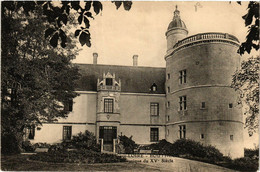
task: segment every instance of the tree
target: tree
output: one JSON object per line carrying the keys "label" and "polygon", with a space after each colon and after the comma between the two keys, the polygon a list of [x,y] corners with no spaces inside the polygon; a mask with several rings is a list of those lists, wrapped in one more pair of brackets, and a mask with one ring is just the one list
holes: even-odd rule
{"label": "tree", "polygon": [[[39,5],[35,7],[35,13],[25,14],[24,10],[20,8],[16,8],[11,11],[6,8],[7,3],[2,2],[2,16],[1,20],[2,26],[2,42],[1,46],[2,50],[1,79],[1,119],[2,153],[6,153],[19,152],[21,148],[21,144],[24,134],[24,129],[27,127],[40,125],[43,122],[47,122],[54,121],[61,117],[67,117],[68,113],[63,107],[65,102],[77,96],[75,91],[76,85],[76,81],[80,75],[77,68],[71,64],[71,60],[74,59],[78,52],[75,41],[71,39],[67,39],[67,47],[54,49],[50,46],[48,41],[44,37],[44,31],[48,27],[48,23],[42,13],[42,9]],[[65,29],[63,33],[68,33]]]}
{"label": "tree", "polygon": [[252,57],[247,60],[242,62],[240,70],[236,71],[237,72],[233,75],[232,86],[235,90],[239,91],[240,95],[240,99],[239,103],[243,104],[245,108],[245,112],[244,115],[246,115],[245,127],[248,128],[248,132],[251,137],[258,129],[259,123],[258,119],[259,111],[259,71],[260,57],[258,56],[256,57]]}
{"label": "tree", "polygon": [[[46,16],[48,23],[48,27],[45,31],[45,38],[49,39],[50,43],[53,47],[57,47],[58,43],[62,48],[66,47],[67,40],[68,36],[63,29],[70,28],[70,24],[68,24],[68,21],[71,16],[74,16],[78,20],[74,23],[79,27],[75,32],[75,36],[78,37],[79,41],[82,46],[87,45],[89,48],[91,45],[91,35],[89,31],[90,24],[89,20],[94,18],[91,11],[92,9],[97,16],[103,9],[102,3],[98,1],[82,1],[84,2],[76,1],[63,1],[59,2],[45,1],[12,1],[6,2],[2,2],[7,10],[12,11],[19,9],[23,9],[24,13],[28,15],[35,12],[36,7],[38,6],[42,7],[43,11],[42,15]],[[132,1],[111,1],[116,5],[117,9],[123,4],[125,10],[131,10]]]}
{"label": "tree", "polygon": [[[246,41],[241,44],[239,48],[238,52],[240,55],[244,54],[245,50],[249,55],[253,47],[256,50],[260,49],[259,48],[259,2],[257,1],[250,1],[248,4],[248,13],[241,17],[243,18],[245,22],[245,26],[248,27],[248,33],[246,37]],[[240,4],[241,4],[241,2],[237,2]]]}

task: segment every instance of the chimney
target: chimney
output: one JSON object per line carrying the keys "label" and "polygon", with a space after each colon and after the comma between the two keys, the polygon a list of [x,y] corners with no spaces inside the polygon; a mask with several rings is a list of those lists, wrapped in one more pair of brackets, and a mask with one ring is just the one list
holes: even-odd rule
{"label": "chimney", "polygon": [[95,53],[94,51],[93,56],[93,64],[97,64],[98,53]]}
{"label": "chimney", "polygon": [[138,55],[134,55],[133,58],[133,66],[138,66]]}

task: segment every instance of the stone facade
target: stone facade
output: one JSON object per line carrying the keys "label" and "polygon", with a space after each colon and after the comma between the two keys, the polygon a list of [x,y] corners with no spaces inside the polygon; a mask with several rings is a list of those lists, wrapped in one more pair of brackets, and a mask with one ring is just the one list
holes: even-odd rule
{"label": "stone facade", "polygon": [[[97,62],[98,53],[93,53],[94,64],[84,65],[78,65],[82,74],[79,84],[78,93],[81,95],[74,99],[73,109],[67,119],[61,119],[56,123],[49,124],[45,123],[42,127],[36,129],[34,140],[31,142],[46,142],[53,143],[62,141],[64,138],[64,133],[70,136],[88,130],[94,133],[99,141],[104,145],[103,150],[114,151],[113,145],[117,142],[117,135],[133,136],[133,140],[139,144],[150,144],[162,139],[172,142],[180,138],[185,138],[195,140],[207,145],[212,145],[217,147],[223,154],[234,158],[243,156],[243,121],[241,107],[237,105],[237,94],[230,86],[233,73],[240,67],[240,56],[236,53],[239,43],[236,37],[232,35],[224,33],[203,33],[187,37],[188,31],[184,23],[180,17],[180,13],[176,8],[172,22],[170,23],[166,33],[167,45],[167,52],[165,56],[166,64],[166,68],[161,68],[141,67],[137,66],[138,55],[134,55],[133,60],[133,66],[124,66],[98,65]],[[70,132],[63,130],[66,126],[71,127]]]}

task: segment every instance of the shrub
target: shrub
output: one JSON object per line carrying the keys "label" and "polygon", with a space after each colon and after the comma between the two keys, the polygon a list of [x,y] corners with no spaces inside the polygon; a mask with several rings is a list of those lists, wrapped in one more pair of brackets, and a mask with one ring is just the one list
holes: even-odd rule
{"label": "shrub", "polygon": [[164,155],[169,155],[173,154],[173,147],[172,147],[173,145],[169,142],[164,139],[162,140],[161,140],[157,143],[151,144],[149,147],[150,149],[155,150],[159,150],[159,152],[157,153]]}
{"label": "shrub", "polygon": [[132,140],[132,136],[130,137],[128,137],[124,135],[123,136],[119,136],[120,144],[123,145],[124,151],[124,153],[128,153],[129,154],[134,153],[134,149],[137,148],[137,144]]}
{"label": "shrub", "polygon": [[235,170],[246,171],[257,171],[259,164],[258,160],[247,157],[242,157],[244,158],[239,158],[235,159],[229,163],[224,165],[225,167],[230,168]]}
{"label": "shrub", "polygon": [[251,149],[249,149],[245,148],[244,152],[244,156],[250,158],[255,159],[259,159],[259,148]]}
{"label": "shrub", "polygon": [[192,140],[186,139],[179,139],[173,143],[171,149],[174,150],[170,152],[173,153],[170,155],[176,156],[189,155],[192,159],[192,157],[201,158],[205,160],[206,161],[211,162],[222,161],[224,158],[223,154],[217,149],[215,147],[211,146],[205,146],[198,142]]}
{"label": "shrub", "polygon": [[38,153],[35,155],[30,156],[29,159],[34,160],[42,161],[46,162],[63,163],[107,163],[120,162],[124,162],[127,160],[123,157],[118,156],[111,154],[102,154],[102,153],[84,149],[77,149],[79,150],[67,151],[60,151],[44,152]]}
{"label": "shrub", "polygon": [[23,141],[22,144],[22,149],[26,152],[34,152],[35,150],[34,144],[33,146],[30,141]]}
{"label": "shrub", "polygon": [[45,143],[38,142],[40,143],[35,143],[33,146],[36,148],[50,148],[51,146],[51,144]]}
{"label": "shrub", "polygon": [[100,145],[96,143],[96,138],[93,133],[90,132],[86,130],[84,133],[80,132],[80,133],[74,136],[73,136],[71,140],[66,140],[61,143],[60,143],[53,145],[50,146],[48,151],[51,152],[57,151],[59,152],[63,152],[67,150],[68,149],[85,149],[92,150],[97,152],[100,151]]}

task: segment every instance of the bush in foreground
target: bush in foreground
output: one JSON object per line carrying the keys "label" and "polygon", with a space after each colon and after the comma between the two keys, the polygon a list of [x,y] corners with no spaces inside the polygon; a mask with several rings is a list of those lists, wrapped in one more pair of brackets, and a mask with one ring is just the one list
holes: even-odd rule
{"label": "bush in foreground", "polygon": [[44,152],[38,153],[35,155],[30,156],[30,158],[28,159],[46,162],[61,163],[109,163],[120,162],[124,162],[127,160],[123,157],[118,156],[111,154],[104,154],[97,152],[85,149],[77,149],[79,150],[67,151],[63,151],[65,152],[60,151]]}
{"label": "bush in foreground", "polygon": [[119,150],[123,152],[118,152],[121,153],[125,153],[129,154],[134,153],[134,149],[137,148],[137,144],[132,140],[132,136],[130,137],[128,137],[124,135],[123,136],[119,136],[120,143],[119,148],[121,144],[124,150],[122,151],[123,150]]}

